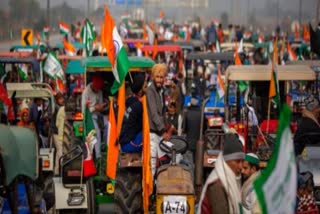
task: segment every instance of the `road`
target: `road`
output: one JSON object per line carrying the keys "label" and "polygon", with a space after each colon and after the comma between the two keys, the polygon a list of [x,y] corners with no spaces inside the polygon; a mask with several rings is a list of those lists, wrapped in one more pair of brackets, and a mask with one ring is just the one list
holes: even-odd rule
{"label": "road", "polygon": [[[21,40],[14,40],[10,41],[11,40],[7,41],[1,41],[0,44],[0,51],[9,51],[10,49],[13,45],[19,45],[21,44]],[[63,36],[59,34],[54,34],[56,35],[50,35],[50,45],[55,45],[57,43],[62,41]]]}

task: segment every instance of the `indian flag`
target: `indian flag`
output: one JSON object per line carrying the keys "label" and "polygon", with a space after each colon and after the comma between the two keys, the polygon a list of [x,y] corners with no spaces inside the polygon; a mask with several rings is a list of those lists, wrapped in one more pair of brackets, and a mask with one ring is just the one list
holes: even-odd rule
{"label": "indian flag", "polygon": [[290,128],[291,114],[290,108],[284,103],[280,116],[278,129],[277,131],[275,147],[271,158],[268,162],[267,167],[263,170],[258,178],[254,182],[254,189],[257,195],[257,198],[261,208],[263,214],[272,213],[295,213],[295,209],[297,192],[297,165],[296,165],[294,149],[292,140],[293,138]]}
{"label": "indian flag", "polygon": [[28,66],[25,64],[19,64],[18,67],[18,72],[20,76],[23,80],[26,80],[28,77]]}
{"label": "indian flag", "polygon": [[46,25],[45,27],[44,25],[43,32],[45,35],[49,35],[48,34],[50,30],[50,27]]}
{"label": "indian flag", "polygon": [[76,54],[76,50],[72,44],[73,43],[68,42],[65,38],[63,41],[64,48],[66,53],[66,55],[71,56],[75,56]]}
{"label": "indian flag", "polygon": [[70,29],[69,25],[64,22],[60,21],[59,20],[59,24],[60,34],[67,35],[69,33]]}
{"label": "indian flag", "polygon": [[107,8],[105,8],[105,17],[104,28],[105,26],[104,35],[104,39],[106,43],[106,48],[109,59],[112,66],[113,74],[115,78],[115,80],[111,88],[111,93],[114,94],[118,91],[124,80],[128,72],[129,68],[129,62],[127,54],[122,42],[121,38],[114,23],[113,19],[110,14]]}
{"label": "indian flag", "polygon": [[90,154],[92,154],[94,146],[97,142],[96,132],[93,121],[91,113],[89,109],[88,105],[85,106],[84,119],[84,135],[86,139],[85,140],[88,144],[89,149],[90,147]]}

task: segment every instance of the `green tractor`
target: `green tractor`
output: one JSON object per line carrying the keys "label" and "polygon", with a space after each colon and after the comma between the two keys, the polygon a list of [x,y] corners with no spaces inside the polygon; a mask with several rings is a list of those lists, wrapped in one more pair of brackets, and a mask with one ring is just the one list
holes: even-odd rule
{"label": "green tractor", "polygon": [[[90,82],[93,74],[98,73],[101,75],[104,80],[103,94],[106,95],[106,100],[110,95],[111,97],[110,90],[111,83],[115,80],[112,71],[112,66],[107,56],[94,56],[75,61],[71,60],[68,64],[66,70],[66,74],[81,75],[83,76],[83,88],[75,88],[73,92],[73,97],[69,99],[66,105],[66,114],[67,118],[64,131],[64,144],[69,145],[74,138],[83,139],[84,137],[84,128],[82,111],[81,106],[81,96],[86,84]],[[115,185],[105,174],[106,168],[106,160],[107,148],[103,143],[102,145],[101,151],[102,155],[102,159],[100,163],[96,163],[97,169],[97,175],[92,177],[95,194],[95,211],[98,213],[114,212],[114,206],[113,208]],[[154,64],[154,62],[148,58],[140,57],[129,57],[130,69],[130,73],[125,80],[129,81],[132,76],[136,72],[149,72]]]}

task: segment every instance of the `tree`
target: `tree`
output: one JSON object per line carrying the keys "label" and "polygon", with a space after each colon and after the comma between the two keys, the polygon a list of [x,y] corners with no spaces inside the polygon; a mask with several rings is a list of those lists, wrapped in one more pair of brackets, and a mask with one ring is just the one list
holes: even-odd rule
{"label": "tree", "polygon": [[39,18],[39,15],[41,15],[41,11],[39,2],[35,0],[9,0],[10,14],[10,18],[14,23],[15,24],[20,24],[27,25],[24,27],[30,27],[34,21],[35,19]]}

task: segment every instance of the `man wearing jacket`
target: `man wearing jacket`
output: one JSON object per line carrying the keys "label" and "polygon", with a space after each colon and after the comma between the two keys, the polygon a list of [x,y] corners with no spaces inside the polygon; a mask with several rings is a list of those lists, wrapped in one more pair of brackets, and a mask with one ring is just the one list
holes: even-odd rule
{"label": "man wearing jacket", "polygon": [[319,100],[315,97],[311,95],[307,98],[304,100],[306,108],[305,108],[302,113],[303,115],[298,125],[294,138],[295,151],[296,155],[300,155],[304,149],[306,144],[315,144],[320,143],[320,126],[319,121],[320,109]]}
{"label": "man wearing jacket", "polygon": [[242,161],[244,158],[243,146],[238,136],[231,133],[224,136],[224,140],[223,151],[219,153],[218,157],[215,163],[215,167],[207,179],[202,191],[200,199],[197,214],[209,214],[213,213],[226,214],[238,214],[242,213],[241,196],[240,188],[241,182]]}
{"label": "man wearing jacket", "polygon": [[166,115],[165,112],[164,91],[163,87],[165,78],[167,71],[167,66],[164,64],[155,64],[152,69],[152,83],[148,88],[146,92],[147,104],[149,121],[150,131],[150,144],[151,158],[152,176],[154,177],[156,170],[156,166],[157,158],[165,154],[162,153],[159,147],[159,144],[162,139],[168,140],[170,136],[166,131],[166,124],[165,119]]}

